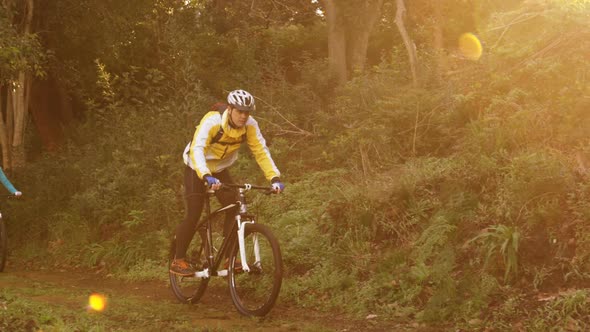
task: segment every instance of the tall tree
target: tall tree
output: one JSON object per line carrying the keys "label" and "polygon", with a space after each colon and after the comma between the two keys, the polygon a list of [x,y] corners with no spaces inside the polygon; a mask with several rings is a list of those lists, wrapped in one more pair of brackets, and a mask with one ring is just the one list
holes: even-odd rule
{"label": "tall tree", "polygon": [[381,9],[383,4],[383,0],[353,0],[347,1],[323,0],[322,3],[324,8],[328,26],[328,42],[329,64],[332,70],[340,83],[345,82],[350,76],[351,71],[364,71],[370,34],[381,15]]}
{"label": "tall tree", "polygon": [[432,46],[437,60],[436,75],[436,79],[440,82],[443,74],[446,70],[446,58],[444,55],[444,39],[443,26],[444,22],[443,9],[443,5],[440,1],[436,1],[433,5],[433,44]]}
{"label": "tall tree", "polygon": [[416,48],[415,44],[410,37],[405,27],[404,20],[406,12],[405,4],[403,0],[396,0],[397,9],[396,13],[395,22],[397,26],[407,51],[409,60],[412,79],[413,85],[416,86],[418,81],[417,80],[417,61]]}
{"label": "tall tree", "polygon": [[4,113],[0,120],[0,141],[2,146],[3,166],[7,168],[23,166],[25,162],[24,136],[31,92],[32,77],[38,65],[36,60],[40,53],[36,37],[32,34],[33,14],[34,4],[33,0],[16,1],[12,0],[2,0],[1,7],[4,14],[3,18],[0,22],[3,26],[2,30],[9,32],[12,38],[8,37],[12,52],[4,56],[8,58],[9,62],[1,72],[7,77],[0,77],[0,81],[3,85],[6,97],[5,101],[0,100]]}
{"label": "tall tree", "polygon": [[273,26],[282,26],[292,24],[299,24],[306,25],[318,18],[316,14],[317,5],[308,0],[266,0],[262,1],[240,0],[228,1],[230,0],[204,0],[206,10],[202,12],[203,16],[207,17],[212,23],[217,33],[224,33],[230,30],[235,29],[258,27],[267,28]]}

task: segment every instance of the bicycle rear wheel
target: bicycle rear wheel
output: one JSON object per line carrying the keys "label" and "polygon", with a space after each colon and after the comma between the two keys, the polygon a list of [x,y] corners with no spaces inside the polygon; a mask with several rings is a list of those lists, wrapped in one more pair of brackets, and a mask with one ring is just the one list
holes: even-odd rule
{"label": "bicycle rear wheel", "polygon": [[282,259],[278,241],[267,226],[256,224],[245,224],[245,237],[246,261],[251,271],[247,272],[241,269],[240,255],[237,243],[229,258],[229,268],[228,279],[231,297],[235,306],[240,313],[247,316],[264,316],[272,309],[279,294],[282,281]]}
{"label": "bicycle rear wheel", "polygon": [[[169,272],[170,286],[175,296],[180,302],[187,303],[197,303],[203,295],[207,287],[210,278],[200,278],[193,276],[185,277]],[[191,242],[191,244],[187,251],[186,260],[198,271],[200,271],[207,267],[205,251],[204,252],[205,244],[204,237],[201,232],[197,232]],[[176,248],[176,238],[171,241],[170,255],[169,258],[171,263],[175,256]]]}
{"label": "bicycle rear wheel", "polygon": [[8,250],[7,232],[4,220],[0,216],[0,272],[2,272],[5,266]]}

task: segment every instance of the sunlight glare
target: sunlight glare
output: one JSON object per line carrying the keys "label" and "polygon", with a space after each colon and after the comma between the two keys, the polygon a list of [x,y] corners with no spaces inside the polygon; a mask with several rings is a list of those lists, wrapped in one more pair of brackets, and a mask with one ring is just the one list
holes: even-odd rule
{"label": "sunlight glare", "polygon": [[459,41],[459,50],[463,56],[470,60],[477,61],[481,57],[482,53],[482,46],[479,40],[474,34],[470,33],[465,33],[460,36]]}
{"label": "sunlight glare", "polygon": [[102,294],[94,293],[90,295],[89,300],[88,310],[96,311],[101,312],[105,309],[106,305],[106,299]]}

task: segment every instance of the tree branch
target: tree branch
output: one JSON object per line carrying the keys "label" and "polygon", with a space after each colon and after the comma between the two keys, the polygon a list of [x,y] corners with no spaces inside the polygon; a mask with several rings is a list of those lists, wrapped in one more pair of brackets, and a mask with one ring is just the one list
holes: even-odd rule
{"label": "tree branch", "polygon": [[[276,107],[273,106],[269,103],[259,97],[255,97],[262,102],[275,112],[292,127],[296,129],[296,131],[291,131],[283,129],[282,130],[283,132],[308,136],[313,136],[314,134],[298,127],[290,121],[278,111]],[[282,126],[276,125],[278,127],[282,128]]]}
{"label": "tree branch", "polygon": [[403,0],[397,0],[397,10],[395,20],[394,20],[402,37],[404,43],[407,51],[409,59],[413,85],[417,87],[417,80],[416,65],[417,61],[415,44],[412,41],[408,34],[404,24],[404,19],[406,10],[405,5]]}
{"label": "tree branch", "polygon": [[[492,31],[497,29],[504,28],[504,29],[500,36],[493,46],[492,45],[491,49],[497,48],[496,47],[500,42],[505,34],[511,26],[516,24],[521,23],[536,17],[540,14],[539,13],[533,14],[525,13],[520,15],[509,23],[509,24],[499,27],[493,28],[487,31]],[[519,18],[523,16],[527,16],[528,15],[533,15],[529,17],[524,19],[519,20]]]}

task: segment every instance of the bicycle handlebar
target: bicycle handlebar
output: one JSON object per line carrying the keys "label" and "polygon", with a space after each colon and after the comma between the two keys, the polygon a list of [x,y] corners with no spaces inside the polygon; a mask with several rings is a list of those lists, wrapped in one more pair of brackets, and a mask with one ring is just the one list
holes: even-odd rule
{"label": "bicycle handlebar", "polygon": [[[228,190],[231,188],[240,188],[245,190],[246,191],[253,190],[257,190],[264,191],[264,194],[270,194],[275,193],[275,192],[272,187],[273,186],[264,186],[248,184],[223,183],[219,183],[221,186],[216,190]],[[214,191],[205,181],[204,185],[208,188],[208,192],[210,193],[214,193]]]}
{"label": "bicycle handlebar", "polygon": [[222,183],[222,188],[224,187],[235,188],[239,188],[247,190],[253,190],[251,189],[258,190],[272,190],[272,187],[270,186],[263,186],[248,184],[238,184],[226,183]]}

